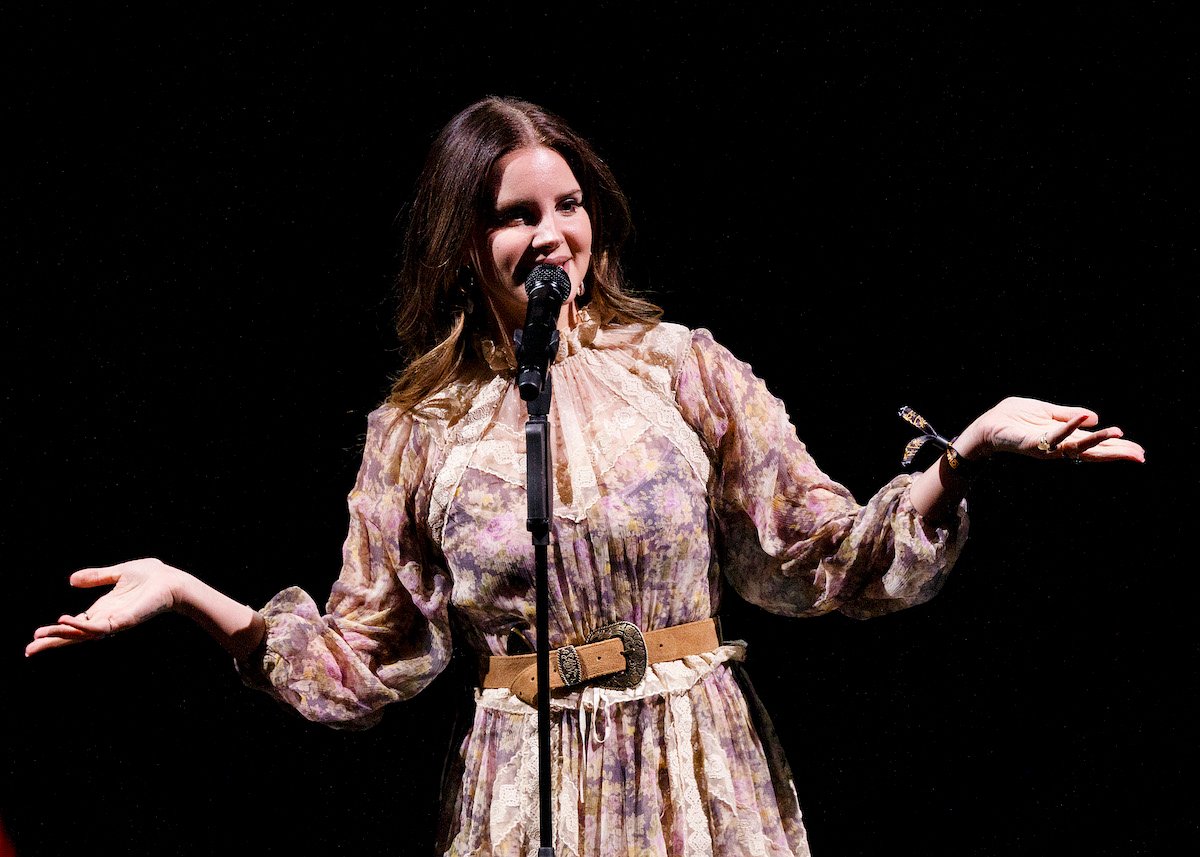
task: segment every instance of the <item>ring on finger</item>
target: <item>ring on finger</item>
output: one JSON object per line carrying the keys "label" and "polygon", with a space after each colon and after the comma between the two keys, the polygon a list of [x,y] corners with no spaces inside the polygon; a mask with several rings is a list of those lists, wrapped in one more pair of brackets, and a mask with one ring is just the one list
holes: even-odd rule
{"label": "ring on finger", "polygon": [[1052,451],[1054,447],[1050,442],[1048,432],[1043,432],[1037,443],[1037,449],[1044,453]]}

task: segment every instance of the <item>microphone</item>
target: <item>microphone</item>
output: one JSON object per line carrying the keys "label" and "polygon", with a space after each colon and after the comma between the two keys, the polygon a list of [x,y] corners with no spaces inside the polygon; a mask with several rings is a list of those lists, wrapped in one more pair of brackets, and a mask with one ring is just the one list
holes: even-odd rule
{"label": "microphone", "polygon": [[564,269],[556,265],[543,263],[538,265],[529,273],[524,284],[528,299],[526,319],[523,329],[514,332],[517,364],[517,383],[522,399],[532,401],[542,392],[550,362],[557,354],[559,342],[557,323],[562,305],[573,289],[570,280]]}

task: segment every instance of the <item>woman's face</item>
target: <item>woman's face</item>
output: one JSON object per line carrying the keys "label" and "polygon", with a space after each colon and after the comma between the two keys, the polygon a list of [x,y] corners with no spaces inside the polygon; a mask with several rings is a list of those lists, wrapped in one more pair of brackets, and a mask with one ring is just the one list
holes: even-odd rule
{"label": "woman's face", "polygon": [[584,277],[590,264],[592,231],[580,184],[564,159],[554,150],[544,147],[532,147],[512,151],[498,162],[494,182],[494,205],[477,246],[482,284],[508,334],[524,324],[527,300],[523,282],[536,265],[546,263],[558,265],[566,271],[572,284],[572,294],[564,304],[559,320],[560,329],[570,325],[574,308],[574,298],[582,293]]}

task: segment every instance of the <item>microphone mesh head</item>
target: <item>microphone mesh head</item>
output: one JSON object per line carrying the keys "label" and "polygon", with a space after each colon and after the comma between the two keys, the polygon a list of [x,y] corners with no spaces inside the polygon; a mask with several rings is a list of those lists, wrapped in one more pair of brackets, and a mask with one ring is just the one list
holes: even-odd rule
{"label": "microphone mesh head", "polygon": [[552,264],[543,263],[534,267],[525,280],[525,289],[528,296],[532,297],[538,289],[549,289],[557,298],[559,302],[565,301],[570,294],[572,287],[569,277],[563,268]]}

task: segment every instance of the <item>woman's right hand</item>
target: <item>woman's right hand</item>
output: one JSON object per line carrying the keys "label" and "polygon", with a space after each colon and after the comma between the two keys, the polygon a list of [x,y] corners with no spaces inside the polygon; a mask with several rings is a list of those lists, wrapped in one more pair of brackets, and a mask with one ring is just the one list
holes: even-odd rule
{"label": "woman's right hand", "polygon": [[121,563],[110,567],[84,569],[74,572],[70,578],[71,586],[83,588],[112,585],[112,589],[101,596],[83,614],[60,616],[56,623],[38,628],[25,650],[26,657],[47,649],[103,638],[139,624],[156,615],[175,609],[179,604],[186,573],[152,557]]}

